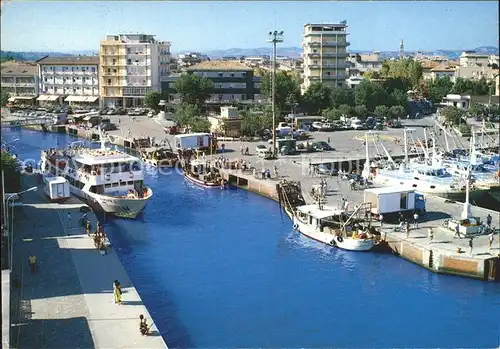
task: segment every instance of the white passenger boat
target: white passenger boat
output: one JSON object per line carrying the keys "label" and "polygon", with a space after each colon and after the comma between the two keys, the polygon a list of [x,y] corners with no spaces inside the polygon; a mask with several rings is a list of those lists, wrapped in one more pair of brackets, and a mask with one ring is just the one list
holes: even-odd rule
{"label": "white passenger boat", "polygon": [[304,205],[296,207],[296,211],[293,217],[294,228],[304,235],[320,242],[346,250],[353,251],[369,251],[375,246],[376,242],[375,236],[371,236],[371,234],[363,231],[358,231],[358,226],[364,223],[359,223],[355,220],[351,219],[344,210],[327,206],[320,207],[317,205]]}
{"label": "white passenger boat", "polygon": [[113,150],[105,147],[105,141],[101,133],[101,147],[97,149],[86,146],[84,142],[74,142],[66,149],[50,149],[42,151],[41,160],[41,169],[43,174],[51,176],[60,176],[69,180],[71,193],[79,197],[95,209],[124,218],[134,218],[142,211],[153,194],[152,190],[144,184],[144,176],[139,159],[117,150]]}

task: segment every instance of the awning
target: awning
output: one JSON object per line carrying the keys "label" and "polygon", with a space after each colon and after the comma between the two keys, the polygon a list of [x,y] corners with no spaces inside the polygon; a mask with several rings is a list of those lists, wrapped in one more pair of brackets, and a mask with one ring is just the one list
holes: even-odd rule
{"label": "awning", "polygon": [[86,100],[84,101],[89,102],[95,102],[100,98],[97,96],[93,96],[89,97],[86,97]]}
{"label": "awning", "polygon": [[67,102],[85,102],[87,97],[83,96],[69,96],[65,98],[66,103]]}
{"label": "awning", "polygon": [[45,101],[51,96],[45,95],[41,95],[35,100],[40,101]]}
{"label": "awning", "polygon": [[8,100],[8,102],[14,102],[15,101],[15,97],[9,97]]}
{"label": "awning", "polygon": [[35,98],[34,96],[14,96],[16,97],[12,97],[15,98],[17,100],[31,100]]}
{"label": "awning", "polygon": [[61,96],[57,95],[50,95],[49,97],[48,95],[47,101],[55,101]]}

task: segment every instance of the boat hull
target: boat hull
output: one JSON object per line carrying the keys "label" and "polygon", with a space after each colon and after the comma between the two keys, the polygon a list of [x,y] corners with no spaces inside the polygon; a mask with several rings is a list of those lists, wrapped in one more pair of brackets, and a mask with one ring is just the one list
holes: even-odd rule
{"label": "boat hull", "polygon": [[328,245],[337,247],[344,250],[362,252],[371,250],[375,245],[374,239],[354,239],[350,237],[342,237],[340,238],[329,233],[319,231],[311,227],[307,224],[305,224],[295,217],[294,216],[293,220],[295,228],[302,234],[310,238]]}
{"label": "boat hull", "polygon": [[209,189],[217,189],[226,188],[227,184],[225,184],[222,186],[219,184],[207,182],[192,177],[185,173],[184,175],[187,181],[188,180],[190,182],[195,184],[201,187]]}

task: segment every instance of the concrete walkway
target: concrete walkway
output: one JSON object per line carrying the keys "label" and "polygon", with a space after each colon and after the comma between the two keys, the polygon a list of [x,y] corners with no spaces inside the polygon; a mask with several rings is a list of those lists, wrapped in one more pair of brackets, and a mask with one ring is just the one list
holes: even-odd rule
{"label": "concrete walkway", "polygon": [[[73,199],[63,204],[46,203],[41,187],[38,192],[31,192],[23,195],[24,206],[18,213],[16,220],[17,237],[14,254],[16,258],[14,265],[15,275],[22,285],[13,293],[11,310],[20,323],[13,332],[12,343],[21,348],[167,348],[165,343],[154,325],[151,329],[153,335],[145,337],[138,334],[139,315],[143,314],[151,325],[151,318],[114,251],[110,251],[104,257],[96,250],[91,239],[78,224],[78,220],[81,216],[79,209],[82,205],[78,200]],[[123,291],[123,305],[115,305],[112,292],[114,279],[121,281]],[[31,252],[37,257],[38,271],[35,275],[30,275],[27,259]],[[71,227],[66,216],[69,211],[72,215]],[[96,221],[94,214],[89,214],[94,228]],[[24,180],[29,182],[34,179],[29,177]],[[21,310],[18,315],[18,304]]]}

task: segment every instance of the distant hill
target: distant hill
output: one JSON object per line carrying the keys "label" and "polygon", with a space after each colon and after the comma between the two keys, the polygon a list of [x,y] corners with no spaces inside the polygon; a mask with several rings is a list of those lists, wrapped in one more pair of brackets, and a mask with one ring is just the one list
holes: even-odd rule
{"label": "distant hill", "polygon": [[[220,58],[228,56],[240,57],[241,56],[249,56],[272,55],[272,48],[270,45],[269,47],[251,48],[252,49],[233,48],[225,50],[215,50],[202,52],[212,58]],[[419,51],[429,55],[434,55],[445,56],[451,59],[457,59],[465,49],[457,49],[453,50],[441,49],[428,51]],[[277,46],[277,56],[286,56],[295,58],[300,56],[302,52],[302,48],[296,47],[281,47]],[[473,49],[467,49],[469,50],[484,54],[499,54],[499,50],[498,47],[490,46],[484,46]],[[399,55],[399,51],[381,51],[382,57],[396,57]],[[373,50],[358,50],[350,49],[349,52],[354,53],[366,53],[373,52]],[[412,54],[415,52],[405,52],[408,54]]]}
{"label": "distant hill", "polygon": [[71,56],[75,55],[70,53],[52,52],[25,52],[5,51],[0,51],[0,59],[3,61],[7,60],[30,61],[35,61],[43,57],[48,55],[55,56]]}

